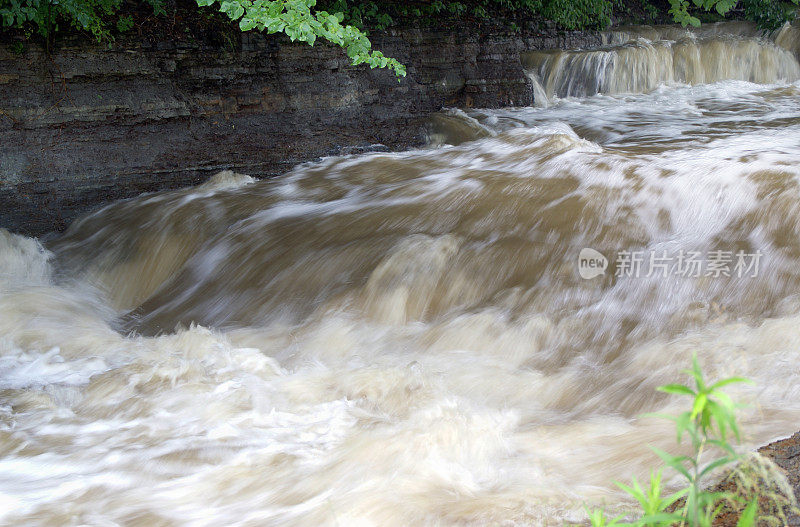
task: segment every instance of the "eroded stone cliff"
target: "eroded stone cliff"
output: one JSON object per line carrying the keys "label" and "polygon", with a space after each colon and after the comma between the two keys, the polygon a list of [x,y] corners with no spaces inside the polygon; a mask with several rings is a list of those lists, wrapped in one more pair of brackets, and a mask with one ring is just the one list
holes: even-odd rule
{"label": "eroded stone cliff", "polygon": [[258,34],[242,34],[234,52],[197,43],[163,42],[147,47],[106,49],[98,47],[64,46],[50,56],[37,49],[18,55],[0,47],[0,226],[32,236],[64,229],[76,215],[109,202],[146,192],[184,186],[204,180],[210,173],[226,168],[260,177],[280,176],[296,164],[322,156],[377,148],[399,149],[423,143],[425,116],[446,106],[494,107],[532,104],[533,92],[520,64],[519,51],[535,48],[573,47],[600,43],[600,34],[575,33],[479,34],[454,28],[448,31],[408,29],[373,37],[375,47],[407,64],[408,76],[399,83],[391,72],[351,66],[342,49],[323,45],[312,47]]}

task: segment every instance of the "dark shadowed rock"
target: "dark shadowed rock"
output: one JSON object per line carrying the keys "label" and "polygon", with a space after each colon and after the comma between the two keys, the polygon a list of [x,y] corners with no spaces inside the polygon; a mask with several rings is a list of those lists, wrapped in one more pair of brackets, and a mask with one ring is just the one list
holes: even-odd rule
{"label": "dark shadowed rock", "polygon": [[407,64],[408,76],[399,83],[392,72],[351,66],[341,48],[319,44],[313,47],[259,34],[240,34],[236,52],[196,43],[168,41],[135,49],[107,49],[82,45],[64,47],[49,57],[40,49],[19,56],[0,48],[0,226],[32,236],[63,229],[79,214],[106,203],[146,192],[194,185],[223,168],[262,177],[280,176],[297,163],[324,156],[373,150],[378,145],[394,150],[423,143],[425,116],[446,106],[483,107],[530,105],[534,99],[530,83],[522,69],[518,52],[528,48],[599,44],[599,33],[480,34],[455,28],[449,31],[408,29],[373,37],[375,47]]}

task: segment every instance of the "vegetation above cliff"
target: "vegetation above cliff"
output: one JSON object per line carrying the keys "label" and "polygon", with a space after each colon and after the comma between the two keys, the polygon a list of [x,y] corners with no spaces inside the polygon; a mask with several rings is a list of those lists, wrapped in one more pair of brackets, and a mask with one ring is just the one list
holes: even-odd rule
{"label": "vegetation above cliff", "polygon": [[521,23],[553,26],[568,30],[605,29],[613,23],[662,23],[675,21],[687,26],[729,17],[753,20],[764,29],[773,30],[794,17],[797,0],[447,0],[414,0],[407,2],[388,0],[250,0],[188,0],[0,0],[0,31],[15,32],[19,38],[13,48],[21,51],[27,41],[39,40],[48,48],[54,44],[56,36],[67,33],[91,35],[98,41],[110,43],[120,36],[136,32],[140,35],[148,29],[142,26],[159,26],[172,19],[173,32],[178,12],[182,13],[182,23],[205,28],[223,35],[230,31],[229,19],[235,21],[241,31],[254,30],[286,34],[289,38],[313,45],[319,39],[326,40],[344,48],[353,64],[367,64],[373,68],[390,68],[400,77],[405,75],[405,67],[396,60],[372,49],[368,36],[370,30],[383,30],[395,26],[447,24],[454,21],[503,26],[512,31],[519,31]]}

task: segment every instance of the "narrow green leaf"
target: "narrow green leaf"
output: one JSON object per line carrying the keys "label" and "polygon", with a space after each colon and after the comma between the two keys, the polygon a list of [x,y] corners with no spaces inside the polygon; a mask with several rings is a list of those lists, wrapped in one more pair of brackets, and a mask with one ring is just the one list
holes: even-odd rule
{"label": "narrow green leaf", "polygon": [[676,492],[665,498],[664,503],[664,508],[666,508],[673,504],[676,501],[684,496],[689,492],[689,488],[685,488]]}
{"label": "narrow green leaf", "polygon": [[727,456],[725,456],[715,460],[711,462],[702,469],[699,474],[699,477],[702,477],[719,467],[723,466],[732,462],[735,460]]}
{"label": "narrow green leaf", "polygon": [[758,500],[754,499],[746,506],[739,518],[737,523],[737,527],[753,527],[755,524],[757,511],[758,509],[757,505],[757,501]]}
{"label": "narrow green leaf", "polygon": [[687,386],[680,384],[670,384],[661,386],[655,389],[659,391],[672,394],[676,394],[694,396],[695,392]]}
{"label": "narrow green leaf", "polygon": [[733,458],[738,457],[734,449],[727,441],[714,439],[707,440],[707,445],[714,446],[723,450]]}
{"label": "narrow green leaf", "polygon": [[685,456],[673,456],[655,447],[651,446],[650,448],[669,466],[691,481],[692,478],[689,472],[683,464],[683,462],[689,460],[689,458]]}
{"label": "narrow green leaf", "polygon": [[706,406],[707,399],[707,395],[701,392],[697,396],[694,402],[691,415],[691,419],[695,419],[699,415],[702,413]]}

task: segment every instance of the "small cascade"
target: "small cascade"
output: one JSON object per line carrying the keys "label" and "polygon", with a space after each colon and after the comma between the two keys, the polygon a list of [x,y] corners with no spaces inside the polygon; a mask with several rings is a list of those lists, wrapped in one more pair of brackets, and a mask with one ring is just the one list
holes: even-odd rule
{"label": "small cascade", "polygon": [[545,90],[537,73],[530,71],[526,72],[526,73],[533,87],[534,103],[535,106],[545,108],[549,105],[549,99]]}
{"label": "small cascade", "polygon": [[524,58],[524,65],[530,76],[535,76],[539,81],[542,93],[548,100],[554,97],[583,97],[597,94],[646,93],[666,84],[704,84],[727,80],[740,80],[763,84],[797,80],[800,76],[800,66],[794,52],[798,47],[797,29],[789,26],[777,34],[775,42],[758,36],[753,25],[737,24],[712,25],[701,30],[689,30],[677,27],[646,27],[608,32],[604,39],[610,44],[594,50],[554,50],[529,52]]}
{"label": "small cascade", "polygon": [[704,24],[697,28],[690,27],[684,28],[676,25],[654,26],[643,25],[635,26],[621,26],[603,33],[603,44],[609,46],[620,45],[640,39],[645,39],[651,41],[659,41],[663,40],[676,41],[688,38],[704,39],[735,36],[741,38],[756,38],[762,36],[761,32],[754,23],[742,21],[743,22],[726,22],[710,24]]}

